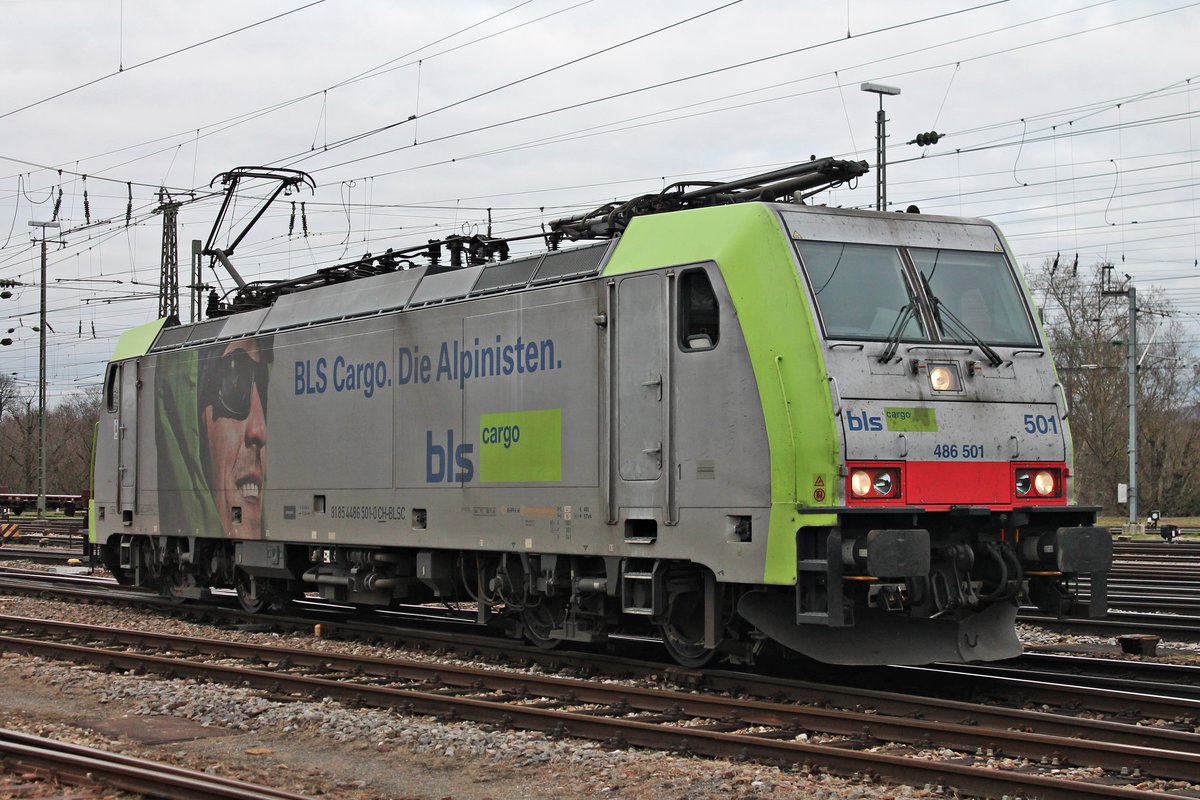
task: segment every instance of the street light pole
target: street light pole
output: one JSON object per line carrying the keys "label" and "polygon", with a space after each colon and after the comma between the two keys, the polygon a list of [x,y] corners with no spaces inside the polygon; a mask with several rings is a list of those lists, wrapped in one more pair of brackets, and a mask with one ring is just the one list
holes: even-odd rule
{"label": "street light pole", "polygon": [[47,324],[46,320],[47,306],[47,247],[46,228],[60,228],[60,223],[55,221],[45,222],[29,221],[30,227],[41,227],[40,292],[39,331],[39,369],[38,392],[39,424],[39,472],[38,515],[39,519],[44,519],[46,514],[46,478],[47,466],[46,443],[46,348]]}
{"label": "street light pole", "polygon": [[876,118],[876,141],[877,145],[876,160],[876,176],[877,180],[876,193],[876,208],[881,211],[887,208],[886,189],[886,118],[883,106],[883,99],[884,95],[898,96],[902,91],[897,87],[889,86],[869,82],[861,84],[860,89],[865,92],[879,94],[879,107]]}

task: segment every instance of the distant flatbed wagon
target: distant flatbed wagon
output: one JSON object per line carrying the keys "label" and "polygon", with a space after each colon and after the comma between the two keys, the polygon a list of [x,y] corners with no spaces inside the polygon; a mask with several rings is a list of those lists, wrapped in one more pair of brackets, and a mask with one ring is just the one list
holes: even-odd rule
{"label": "distant flatbed wagon", "polygon": [[[37,509],[39,497],[38,493],[22,493],[0,492],[0,512],[16,515]],[[84,496],[77,494],[46,494],[46,511],[63,513],[68,516],[74,516],[78,510],[85,506]]]}

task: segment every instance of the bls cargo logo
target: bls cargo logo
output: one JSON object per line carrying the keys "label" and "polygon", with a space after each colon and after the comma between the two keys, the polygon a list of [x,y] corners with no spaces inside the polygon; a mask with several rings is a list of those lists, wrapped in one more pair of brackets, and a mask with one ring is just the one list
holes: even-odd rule
{"label": "bls cargo logo", "polygon": [[865,411],[860,413],[851,411],[847,416],[847,424],[850,431],[883,431],[883,417],[870,415]]}
{"label": "bls cargo logo", "polygon": [[434,432],[426,431],[426,483],[458,483],[471,481],[474,476],[474,464],[472,459],[473,445],[464,443],[455,444],[455,431],[447,430],[444,437],[445,444],[434,442]]}
{"label": "bls cargo logo", "polygon": [[479,415],[478,462],[475,458],[475,444],[466,441],[452,429],[443,432],[425,431],[425,481],[431,484],[467,483],[477,479],[479,483],[556,483],[562,481],[562,409],[537,410]]}
{"label": "bls cargo logo", "polygon": [[847,426],[850,431],[881,432],[885,429],[889,431],[914,432],[939,432],[936,409],[925,407],[913,408],[885,408],[883,415],[873,415],[865,411],[847,411]]}

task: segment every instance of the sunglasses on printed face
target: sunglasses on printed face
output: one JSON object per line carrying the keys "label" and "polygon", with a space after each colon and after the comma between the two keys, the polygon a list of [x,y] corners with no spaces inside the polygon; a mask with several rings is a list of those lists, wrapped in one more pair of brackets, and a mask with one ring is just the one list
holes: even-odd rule
{"label": "sunglasses on printed face", "polygon": [[204,403],[213,407],[215,418],[225,417],[240,421],[249,417],[253,388],[257,385],[262,405],[267,405],[268,369],[266,363],[252,359],[246,350],[234,350],[221,357],[210,372],[206,383]]}

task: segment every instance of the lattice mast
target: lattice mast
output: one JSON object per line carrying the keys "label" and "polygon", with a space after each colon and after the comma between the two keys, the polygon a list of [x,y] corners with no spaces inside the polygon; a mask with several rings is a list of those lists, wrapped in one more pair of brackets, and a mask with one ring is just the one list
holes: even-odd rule
{"label": "lattice mast", "polygon": [[172,200],[169,193],[164,189],[160,189],[158,196],[160,204],[156,211],[163,214],[163,224],[158,317],[179,320],[179,279],[178,272],[177,213],[181,203]]}

